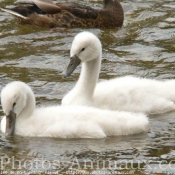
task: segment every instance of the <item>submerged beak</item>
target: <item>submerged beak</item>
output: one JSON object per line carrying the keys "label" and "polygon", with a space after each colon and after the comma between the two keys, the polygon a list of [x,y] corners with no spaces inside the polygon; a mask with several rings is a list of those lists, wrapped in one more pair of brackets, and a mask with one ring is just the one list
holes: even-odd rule
{"label": "submerged beak", "polygon": [[63,78],[66,78],[71,75],[71,74],[75,69],[81,62],[81,61],[78,56],[74,55],[74,56],[70,58],[70,61],[67,67],[63,72],[62,74]]}
{"label": "submerged beak", "polygon": [[6,134],[5,132],[6,136],[10,136],[14,134],[15,129],[16,115],[13,111],[14,110],[10,111],[9,115],[6,115]]}

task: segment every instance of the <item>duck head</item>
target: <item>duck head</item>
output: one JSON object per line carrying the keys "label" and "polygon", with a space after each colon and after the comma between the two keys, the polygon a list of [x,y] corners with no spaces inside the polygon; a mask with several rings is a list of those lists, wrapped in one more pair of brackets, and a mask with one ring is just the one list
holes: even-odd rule
{"label": "duck head", "polygon": [[63,71],[62,76],[65,78],[71,75],[71,74],[80,63],[82,63],[94,60],[100,57],[102,55],[100,55],[102,51],[101,50],[101,43],[99,39],[93,34],[89,32],[82,32],[78,34],[77,34],[74,39],[72,43],[71,49],[70,52],[70,61],[65,70]]}

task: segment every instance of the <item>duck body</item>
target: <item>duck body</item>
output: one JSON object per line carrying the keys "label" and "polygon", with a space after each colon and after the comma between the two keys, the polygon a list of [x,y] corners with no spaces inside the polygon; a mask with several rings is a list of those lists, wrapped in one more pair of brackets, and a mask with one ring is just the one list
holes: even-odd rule
{"label": "duck body", "polygon": [[1,10],[5,11],[11,14],[17,18],[18,22],[22,24],[27,24],[46,27],[68,27],[99,28],[111,28],[122,27],[124,18],[124,14],[123,9],[119,1],[117,0],[104,0],[104,7],[101,9],[95,9],[88,6],[83,5],[75,3],[62,3],[49,0],[33,0],[34,5],[33,3],[27,6],[20,6],[13,8],[9,9],[5,8],[1,8]]}
{"label": "duck body", "polygon": [[[147,117],[143,114],[139,114],[127,112],[118,112],[106,110],[102,110],[91,107],[75,106],[57,106],[43,107],[35,108],[35,100],[34,95],[32,91],[29,86],[22,82],[16,82],[9,83],[2,91],[1,94],[1,101],[4,113],[7,115],[2,118],[1,124],[1,128],[2,132],[8,135],[12,135],[12,134],[24,136],[37,137],[47,137],[70,138],[103,138],[109,136],[121,135],[125,135],[137,133],[147,131],[149,128],[149,122]],[[12,121],[15,117],[15,122]],[[9,129],[13,127],[13,129]]]}
{"label": "duck body", "polygon": [[[167,112],[175,110],[175,90],[175,80],[160,81],[151,79],[141,78],[130,76],[121,77],[108,80],[97,83],[99,75],[101,65],[101,61],[102,53],[101,44],[99,40],[96,36],[89,32],[82,32],[75,37],[72,45],[70,53],[71,57],[70,63],[66,69],[63,73],[63,77],[66,77],[70,75],[78,64],[82,63],[82,68],[80,76],[78,81],[75,86],[62,100],[62,105],[70,105],[74,104],[79,105],[93,106],[98,108],[114,110],[120,110],[136,112],[141,112],[149,114],[158,114]],[[77,65],[73,65],[75,59],[80,61],[76,61]]]}

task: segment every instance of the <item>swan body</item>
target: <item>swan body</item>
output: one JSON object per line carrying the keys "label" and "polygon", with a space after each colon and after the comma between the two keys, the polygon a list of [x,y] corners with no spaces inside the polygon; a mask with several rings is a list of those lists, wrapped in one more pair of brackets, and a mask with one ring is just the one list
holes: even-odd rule
{"label": "swan body", "polygon": [[101,9],[95,9],[88,6],[83,5],[75,3],[58,2],[50,0],[32,0],[33,2],[32,4],[28,4],[24,6],[18,6],[14,8],[8,9],[10,8],[0,8],[1,10],[9,13],[13,15],[17,19],[19,23],[23,24],[27,24],[46,27],[74,27],[97,28],[111,28],[122,27],[124,19],[124,14],[122,6],[118,0],[103,0],[104,7]]}
{"label": "swan body", "polygon": [[146,131],[149,129],[149,123],[148,119],[144,114],[125,112],[118,112],[106,110],[97,109],[92,107],[74,106],[65,106],[35,107],[35,97],[32,91],[29,86],[22,82],[18,81],[14,81],[6,85],[6,87],[2,90],[1,95],[1,101],[3,110],[6,115],[2,118],[1,125],[1,129],[3,133],[6,133],[6,135],[16,135],[38,137],[48,137],[71,138],[103,138],[107,136],[124,135],[138,133]]}
{"label": "swan body", "polygon": [[74,39],[72,45],[70,53],[71,60],[70,63],[63,73],[63,77],[68,77],[81,62],[82,64],[82,68],[80,76],[78,81],[74,88],[63,98],[62,103],[64,105],[71,105],[71,104],[92,106],[104,109],[129,111],[136,112],[141,112],[149,114],[158,114],[167,112],[175,110],[175,80],[169,80],[161,81],[150,79],[134,77],[135,76],[127,76],[108,80],[97,83],[99,75],[100,69],[101,64],[102,52],[101,44],[99,40],[96,36],[89,32],[82,32],[77,35]]}

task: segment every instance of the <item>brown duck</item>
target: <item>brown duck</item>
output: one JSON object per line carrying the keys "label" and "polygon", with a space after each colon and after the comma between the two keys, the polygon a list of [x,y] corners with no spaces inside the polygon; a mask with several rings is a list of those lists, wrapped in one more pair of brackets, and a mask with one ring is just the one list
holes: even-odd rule
{"label": "brown duck", "polygon": [[10,9],[8,8],[2,8],[0,9],[11,14],[17,18],[18,22],[22,24],[27,24],[46,27],[73,27],[94,28],[111,28],[122,27],[124,18],[124,14],[122,6],[118,0],[103,0],[103,9],[95,9],[88,6],[82,5],[75,3],[58,2],[50,0],[32,0],[33,2],[32,4],[28,4],[24,6],[18,6]]}

